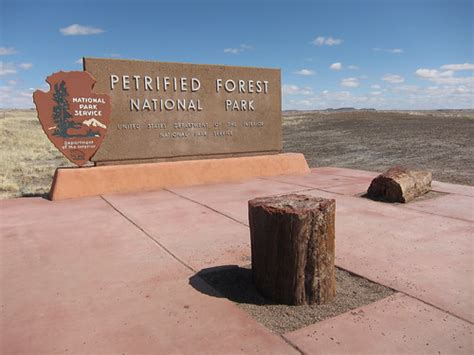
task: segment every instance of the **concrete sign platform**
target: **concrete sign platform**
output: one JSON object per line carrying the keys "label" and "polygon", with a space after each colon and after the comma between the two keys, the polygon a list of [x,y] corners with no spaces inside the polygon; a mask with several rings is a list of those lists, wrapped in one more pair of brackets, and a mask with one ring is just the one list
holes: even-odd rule
{"label": "concrete sign platform", "polygon": [[[0,201],[1,235],[1,297],[0,353],[150,353],[201,353],[212,354],[235,353],[309,354],[320,353],[432,353],[473,354],[474,289],[473,234],[474,187],[434,182],[433,189],[444,194],[404,205],[376,202],[356,196],[366,190],[375,173],[339,168],[314,168],[309,174],[266,177],[221,184],[170,188],[153,192],[118,194],[52,202],[41,198],[25,198]],[[199,289],[190,285],[190,278],[204,268],[228,265],[249,265],[250,243],[246,201],[255,197],[293,192],[336,199],[336,265],[366,278],[397,290],[393,296],[281,336],[270,331],[229,300],[211,295],[216,292],[203,281]]]}

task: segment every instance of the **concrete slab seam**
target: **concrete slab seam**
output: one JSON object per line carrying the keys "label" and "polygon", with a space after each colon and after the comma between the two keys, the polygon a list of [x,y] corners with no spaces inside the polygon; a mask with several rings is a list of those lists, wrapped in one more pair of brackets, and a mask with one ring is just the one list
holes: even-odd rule
{"label": "concrete slab seam", "polygon": [[[319,188],[311,187],[307,185],[291,183],[277,180],[270,178],[263,177],[259,177],[259,179],[268,180],[287,184],[296,186],[307,187],[307,190],[300,190],[303,191],[311,191],[316,190],[324,192],[341,196],[344,196],[356,198],[360,198],[359,196],[353,195],[349,195],[342,193],[333,191],[325,190],[323,186],[323,188]],[[408,209],[415,212],[447,218],[448,218],[465,222],[472,223],[472,221],[461,218],[439,214],[434,213],[411,208],[409,206],[401,205],[394,205],[394,207]],[[327,186],[332,188],[337,187],[349,186],[352,184],[343,184],[341,185]],[[449,195],[453,193],[449,193],[433,190],[432,191],[444,193]],[[472,196],[465,195],[460,195],[463,196],[470,197],[472,198]],[[383,203],[385,202],[374,201],[373,202]],[[452,194],[455,195],[459,195],[461,194]],[[298,190],[294,192],[299,192]]]}
{"label": "concrete slab seam", "polygon": [[[224,213],[210,206],[198,201],[185,196],[180,194],[176,192],[165,188],[163,190],[171,193],[179,197],[189,201],[197,204],[212,211],[232,220],[233,221],[238,223],[244,226],[249,227],[249,225],[236,219],[235,218]],[[314,190],[314,188],[306,188],[308,189],[297,190],[291,191],[291,193],[301,193]],[[289,192],[285,192],[280,194],[275,194],[277,195],[275,196],[288,194]]]}
{"label": "concrete slab seam", "polygon": [[188,269],[194,273],[198,272],[192,268],[192,267],[182,260],[176,255],[167,248],[139,225],[131,218],[126,215],[115,206],[103,196],[99,196],[113,209],[124,218],[138,229],[146,236],[161,248],[173,258]]}
{"label": "concrete slab seam", "polygon": [[[435,188],[431,190],[431,191],[444,194],[451,195],[455,195],[467,197],[473,198],[473,196],[471,195],[459,193],[449,192],[444,191],[440,190],[438,190]],[[470,185],[465,185],[468,186]]]}
{"label": "concrete slab seam", "polygon": [[[217,213],[238,223],[246,227],[250,227],[246,224],[238,220],[219,211],[207,205],[200,202],[179,194],[175,192],[168,189],[162,189],[173,194],[181,198],[185,199],[189,201],[197,204],[212,211]],[[297,345],[293,343],[289,340],[285,338],[283,334],[278,336],[286,343],[292,347],[302,355],[306,355],[306,353],[300,349]],[[201,278],[201,280],[218,293],[222,294],[217,290],[210,284]],[[308,191],[306,190],[300,190],[303,191]],[[300,191],[296,191],[294,192],[298,192]]]}
{"label": "concrete slab seam", "polygon": [[293,348],[302,355],[308,355],[307,353],[303,351],[299,346],[292,342],[283,335],[285,334],[281,334],[280,337],[283,341]]}
{"label": "concrete slab seam", "polygon": [[173,194],[188,201],[192,202],[210,210],[221,215],[230,219],[233,221],[238,223],[247,227],[250,227],[246,224],[230,216],[225,214],[220,211],[213,208],[207,205],[180,194],[174,191],[165,188],[163,190]]}
{"label": "concrete slab seam", "polygon": [[[177,261],[191,271],[196,274],[198,272],[187,264],[158,241],[130,218],[127,216],[103,196],[99,196],[113,209],[124,218],[132,224],[150,239],[160,247]],[[193,200],[182,196],[166,189],[163,189],[178,196],[207,208],[233,220],[248,227],[248,226],[244,224],[209,207]],[[282,335],[278,335],[281,339],[295,350],[301,354],[306,355],[298,346],[287,339]],[[204,279],[200,278],[200,279],[217,293],[222,295],[218,290],[214,288],[211,284],[207,283]],[[251,318],[256,322],[258,323],[255,319]],[[265,327],[267,331],[271,331]],[[234,306],[236,305],[232,302]]]}
{"label": "concrete slab seam", "polygon": [[[410,206],[400,206],[405,209],[409,209],[408,210],[422,213],[430,215],[432,215],[440,217],[447,218],[464,222],[473,223],[473,221],[457,217],[450,216],[436,213],[426,211],[422,210],[416,209]],[[398,206],[396,206],[394,207],[400,207]]]}
{"label": "concrete slab seam", "polygon": [[[340,195],[344,196],[345,194],[337,192],[330,191],[326,191],[321,188],[315,188],[317,187],[302,184],[286,182],[287,181],[282,181],[275,179],[264,177],[259,177],[259,179],[268,180],[280,183],[282,183],[290,185],[304,187],[308,189],[309,190],[318,190],[323,191],[329,193]],[[349,186],[353,184],[347,183],[343,183],[345,184],[337,185],[325,186],[322,188],[327,187],[331,187],[329,188],[338,187]]]}
{"label": "concrete slab seam", "polygon": [[[355,176],[347,174],[335,173],[330,174],[332,175],[344,177],[350,178],[354,178]],[[370,171],[365,171],[367,172],[376,174],[380,174],[379,173]],[[350,170],[352,170],[351,168]]]}
{"label": "concrete slab seam", "polygon": [[444,309],[443,309],[436,305],[430,303],[424,300],[410,294],[404,291],[396,289],[391,286],[387,285],[380,281],[373,280],[372,278],[359,274],[355,272],[342,267],[336,263],[337,268],[341,269],[351,274],[368,280],[374,283],[382,285],[388,288],[389,288],[397,293],[401,294],[416,300],[420,302],[436,309],[460,320],[468,323],[472,325],[474,325],[474,323],[462,317]]}
{"label": "concrete slab seam", "polygon": [[[350,273],[378,284],[381,284],[392,289],[397,292],[418,300],[423,303],[433,307],[439,310],[466,322],[473,324],[469,320],[465,319],[460,316],[451,313],[437,306],[397,289],[395,289],[378,281],[373,280],[366,276],[357,274],[338,265],[335,266],[342,269]],[[181,195],[173,191],[167,189],[163,189],[189,201],[211,210],[238,223],[247,227],[250,227],[246,224],[211,207],[198,201],[192,199]],[[324,192],[334,194],[345,196],[345,195],[340,193],[336,193],[322,189],[314,188],[309,188],[309,189],[294,191],[296,192],[313,191],[315,190]],[[415,212],[423,213],[422,211],[412,210]],[[295,186],[301,186],[296,184],[295,184]]]}

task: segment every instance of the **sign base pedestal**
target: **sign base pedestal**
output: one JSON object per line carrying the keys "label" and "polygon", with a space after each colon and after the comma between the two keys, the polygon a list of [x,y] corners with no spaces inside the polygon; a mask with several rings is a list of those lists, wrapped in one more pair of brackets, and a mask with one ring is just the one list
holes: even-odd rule
{"label": "sign base pedestal", "polygon": [[141,192],[157,190],[165,188],[189,186],[225,182],[229,182],[258,177],[291,174],[307,173],[310,171],[303,154],[295,153],[285,153],[281,154],[257,156],[224,158],[153,163],[122,165],[99,166],[80,168],[58,168],[55,173],[49,196],[50,200],[59,200],[103,195],[104,194]]}

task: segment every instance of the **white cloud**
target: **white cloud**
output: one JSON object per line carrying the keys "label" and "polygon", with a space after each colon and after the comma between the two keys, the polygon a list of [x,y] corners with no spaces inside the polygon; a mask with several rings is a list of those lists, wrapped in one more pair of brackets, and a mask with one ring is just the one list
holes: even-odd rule
{"label": "white cloud", "polygon": [[17,73],[17,70],[14,63],[10,63],[10,62],[7,63],[0,61],[0,76],[15,74]]}
{"label": "white cloud", "polygon": [[17,51],[12,47],[0,47],[0,56],[12,55],[17,53]]}
{"label": "white cloud", "polygon": [[89,26],[84,26],[77,24],[73,24],[69,26],[64,28],[61,28],[60,31],[63,35],[67,36],[86,35],[90,35],[99,34],[104,32],[104,30],[100,28]]}
{"label": "white cloud", "polygon": [[[441,71],[434,69],[420,68],[415,71],[415,74],[422,79],[428,80],[433,82],[437,84],[454,85],[462,85],[469,84],[474,85],[474,76],[454,77],[455,71],[453,70],[447,70]],[[447,65],[440,68],[457,68],[453,65]],[[457,69],[460,70],[467,70],[465,69]]]}
{"label": "white cloud", "polygon": [[253,49],[253,47],[249,45],[245,44],[241,44],[239,47],[235,48],[226,48],[224,49],[224,53],[237,54],[238,54],[247,50]]}
{"label": "white cloud", "polygon": [[329,68],[332,70],[334,70],[338,71],[342,69],[342,63],[338,62],[334,62],[336,63],[332,63]]}
{"label": "white cloud", "polygon": [[17,80],[8,80],[7,83],[9,86],[14,86],[18,83]]}
{"label": "white cloud", "polygon": [[239,53],[243,50],[239,48],[225,48],[224,51],[224,53],[238,54]]}
{"label": "white cloud", "polygon": [[282,93],[288,95],[311,95],[313,94],[313,90],[309,87],[304,87],[302,88],[296,85],[286,84],[287,85],[282,85]]}
{"label": "white cloud", "polygon": [[393,74],[387,74],[382,77],[382,80],[390,83],[393,84],[403,83],[405,80],[402,76]]}
{"label": "white cloud", "polygon": [[376,89],[377,90],[381,88],[381,86],[377,84],[373,84],[375,85],[371,85],[372,90],[373,89]]}
{"label": "white cloud", "polygon": [[29,108],[33,107],[32,92],[28,90],[16,90],[11,87],[3,86],[0,89],[0,108]]}
{"label": "white cloud", "polygon": [[401,93],[407,93],[412,94],[420,92],[421,88],[415,85],[398,85],[400,86],[395,86],[390,88],[390,91],[398,94]]}
{"label": "white cloud", "polygon": [[1,62],[0,60],[0,76],[10,75],[15,74],[17,73],[19,68],[20,69],[27,70],[32,68],[33,64],[31,63],[21,63],[17,65],[15,63],[11,62]]}
{"label": "white cloud", "polygon": [[[441,108],[454,109],[472,109],[473,106],[474,88],[473,78],[471,77],[471,83],[447,85],[443,83],[430,86],[422,86],[401,84],[388,86],[388,89],[382,89],[383,85],[373,84],[372,90],[366,93],[354,94],[348,91],[342,91],[336,92],[324,90],[303,97],[283,95],[283,109],[319,109],[343,107],[348,107],[365,108],[372,107],[378,109],[408,109],[412,110],[421,109],[437,109]],[[448,76],[440,77],[446,79],[467,79],[460,77],[456,78],[453,74],[452,78]]]}
{"label": "white cloud", "polygon": [[344,87],[349,87],[353,88],[361,86],[360,85],[359,79],[354,77],[350,77],[352,78],[346,78],[342,79],[340,85]]}
{"label": "white cloud", "polygon": [[31,69],[33,66],[33,64],[31,63],[21,63],[17,66],[22,69],[27,70]]}
{"label": "white cloud", "polygon": [[386,105],[386,98],[382,95],[354,95],[348,91],[332,91],[324,90],[319,93],[315,93],[314,95],[300,99],[296,98],[284,98],[284,109],[320,109],[346,107],[356,107],[360,108],[375,107],[379,108]]}
{"label": "white cloud", "polygon": [[449,64],[441,66],[441,69],[444,70],[460,71],[461,70],[474,70],[474,64],[472,63],[465,63],[461,64]]}
{"label": "white cloud", "polygon": [[373,50],[379,52],[383,52],[395,54],[400,54],[404,53],[404,50],[400,48],[385,49],[383,48],[373,48]]}
{"label": "white cloud", "polygon": [[330,46],[340,45],[342,43],[342,39],[333,38],[332,36],[327,37],[321,36],[317,36],[312,42],[313,44],[317,46],[321,46],[325,45]]}
{"label": "white cloud", "polygon": [[474,88],[471,86],[472,87],[460,86],[454,89],[455,93],[462,94],[467,94],[471,95],[474,94]]}
{"label": "white cloud", "polygon": [[84,59],[80,58],[78,59],[74,62],[74,63],[82,65],[83,64],[83,60]]}
{"label": "white cloud", "polygon": [[360,68],[358,66],[354,65],[350,65],[346,68],[353,70],[357,70]]}
{"label": "white cloud", "polygon": [[429,79],[435,78],[439,76],[440,73],[435,69],[428,69],[420,68],[422,69],[417,69],[415,73],[418,76],[422,78]]}
{"label": "white cloud", "polygon": [[315,74],[314,70],[306,69],[302,69],[300,70],[295,72],[295,74],[301,75],[304,76],[311,76]]}

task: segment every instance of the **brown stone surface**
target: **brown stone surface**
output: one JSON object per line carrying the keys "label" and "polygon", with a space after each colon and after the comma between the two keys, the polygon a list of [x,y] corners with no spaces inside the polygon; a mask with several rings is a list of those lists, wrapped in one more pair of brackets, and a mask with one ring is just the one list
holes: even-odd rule
{"label": "brown stone surface", "polygon": [[190,186],[211,183],[236,181],[254,177],[287,174],[295,174],[310,173],[309,168],[303,155],[296,153],[286,153],[273,155],[261,156],[215,159],[138,164],[99,166],[79,169],[71,168],[60,168],[56,170],[50,193],[51,200],[57,200],[115,193],[150,191],[170,187]]}
{"label": "brown stone surface", "polygon": [[96,81],[89,73],[77,71],[67,72],[60,71],[51,75],[46,80],[52,89],[46,93],[39,90],[34,92],[33,97],[42,127],[46,135],[55,146],[59,150],[72,162],[80,166],[88,162],[101,145],[107,130],[111,109],[110,99],[108,95],[92,93],[92,89]]}
{"label": "brown stone surface", "polygon": [[335,200],[318,198],[304,195],[291,194],[287,195],[258,198],[249,201],[249,223],[251,235],[252,265],[253,278],[256,286],[262,294],[274,301],[281,303],[295,305],[329,303],[335,296]]}
{"label": "brown stone surface", "polygon": [[378,199],[390,202],[397,202],[406,203],[430,191],[431,189],[432,174],[428,171],[416,171],[408,169],[404,167],[394,167],[389,169],[389,170],[373,179],[367,191],[367,197],[374,199]]}
{"label": "brown stone surface", "polygon": [[[117,163],[123,161],[156,161],[170,158],[183,160],[205,157],[279,153],[282,148],[281,115],[281,93],[280,70],[257,68],[140,61],[84,58],[84,69],[97,78],[96,91],[110,94],[113,105],[111,123],[107,137],[99,152],[94,156],[94,161],[99,164]],[[228,106],[225,100],[231,100]]]}

